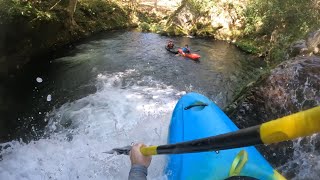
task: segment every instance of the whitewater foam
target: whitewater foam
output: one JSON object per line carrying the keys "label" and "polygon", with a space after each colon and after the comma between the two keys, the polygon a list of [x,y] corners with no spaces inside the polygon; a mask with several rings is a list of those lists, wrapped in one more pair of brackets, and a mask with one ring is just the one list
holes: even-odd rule
{"label": "whitewater foam", "polygon": [[[126,179],[128,175],[130,164],[128,156],[120,155],[111,155],[102,153],[115,147],[121,147],[136,142],[143,142],[149,145],[162,144],[166,144],[167,133],[172,111],[177,100],[184,92],[179,92],[171,87],[156,81],[149,77],[140,77],[138,72],[134,70],[127,71],[113,74],[99,74],[96,79],[97,83],[97,92],[81,99],[63,105],[59,108],[51,111],[43,121],[49,121],[45,131],[45,137],[39,140],[31,142],[27,144],[17,141],[8,142],[0,145],[7,148],[2,148],[1,153],[2,160],[0,162],[0,179],[109,179]],[[166,161],[165,156],[153,157],[153,162],[149,169],[149,178],[154,179],[163,179],[163,169]]]}
{"label": "whitewater foam", "polygon": [[293,148],[294,150],[292,159],[285,164],[278,168],[286,174],[288,174],[294,177],[293,180],[306,179],[319,179],[320,177],[320,171],[319,173],[320,165],[320,155],[318,150],[319,144],[319,134],[315,134],[309,137],[301,138],[300,138],[294,141],[293,142]]}

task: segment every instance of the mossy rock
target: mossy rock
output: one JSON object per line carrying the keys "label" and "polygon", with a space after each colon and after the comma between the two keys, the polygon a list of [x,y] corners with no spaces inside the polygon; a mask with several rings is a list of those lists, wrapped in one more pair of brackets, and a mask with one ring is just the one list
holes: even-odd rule
{"label": "mossy rock", "polygon": [[178,36],[187,35],[186,31],[185,33],[184,31],[181,27],[177,26],[171,26],[165,30],[167,34],[167,35],[174,36]]}
{"label": "mossy rock", "polygon": [[206,28],[201,29],[197,31],[197,35],[203,37],[214,37],[216,32],[216,29],[211,26],[207,26]]}
{"label": "mossy rock", "polygon": [[253,41],[245,40],[240,40],[236,42],[235,41],[235,45],[242,50],[246,52],[254,54],[258,54],[259,52],[259,50],[256,44],[253,43]]}
{"label": "mossy rock", "polygon": [[141,24],[140,22],[138,29],[142,31],[142,32],[146,32],[150,31],[150,24],[146,23],[147,22],[142,22]]}
{"label": "mossy rock", "polygon": [[152,32],[157,33],[163,32],[164,26],[162,24],[154,23],[150,26],[149,30]]}

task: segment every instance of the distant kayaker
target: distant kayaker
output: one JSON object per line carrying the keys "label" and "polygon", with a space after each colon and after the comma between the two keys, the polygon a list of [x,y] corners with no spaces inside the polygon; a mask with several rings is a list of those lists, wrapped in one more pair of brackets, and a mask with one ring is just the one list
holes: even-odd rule
{"label": "distant kayaker", "polygon": [[172,40],[170,40],[167,45],[168,50],[169,49],[173,49],[174,48],[174,44]]}
{"label": "distant kayaker", "polygon": [[147,180],[147,169],[149,166],[151,162],[151,156],[145,156],[140,152],[140,148],[146,146],[143,144],[136,144],[134,145],[133,145],[131,150],[130,152],[131,168],[129,174],[128,180]]}
{"label": "distant kayaker", "polygon": [[187,43],[185,46],[185,47],[182,48],[182,50],[184,53],[188,53],[189,55],[190,52],[190,50]]}

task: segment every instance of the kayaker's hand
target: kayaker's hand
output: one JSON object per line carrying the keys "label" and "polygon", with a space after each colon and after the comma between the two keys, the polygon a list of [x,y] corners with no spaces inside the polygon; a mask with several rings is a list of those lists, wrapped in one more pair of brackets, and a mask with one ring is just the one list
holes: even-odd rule
{"label": "kayaker's hand", "polygon": [[148,168],[151,162],[151,156],[145,156],[140,152],[140,148],[143,147],[147,146],[143,144],[136,144],[132,146],[132,148],[130,152],[130,156],[131,164],[134,165],[132,164],[142,165],[146,167],[147,168]]}

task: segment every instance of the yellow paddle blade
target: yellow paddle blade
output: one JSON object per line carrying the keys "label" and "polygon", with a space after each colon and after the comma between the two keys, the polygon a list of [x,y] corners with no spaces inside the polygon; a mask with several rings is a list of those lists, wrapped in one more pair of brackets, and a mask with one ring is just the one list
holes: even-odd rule
{"label": "yellow paddle blade", "polygon": [[288,140],[294,139],[298,137],[302,137],[314,134],[315,133],[320,132],[320,106],[304,111],[303,111],[287,116],[262,124],[260,127],[260,136],[263,143],[266,144],[275,143]]}

